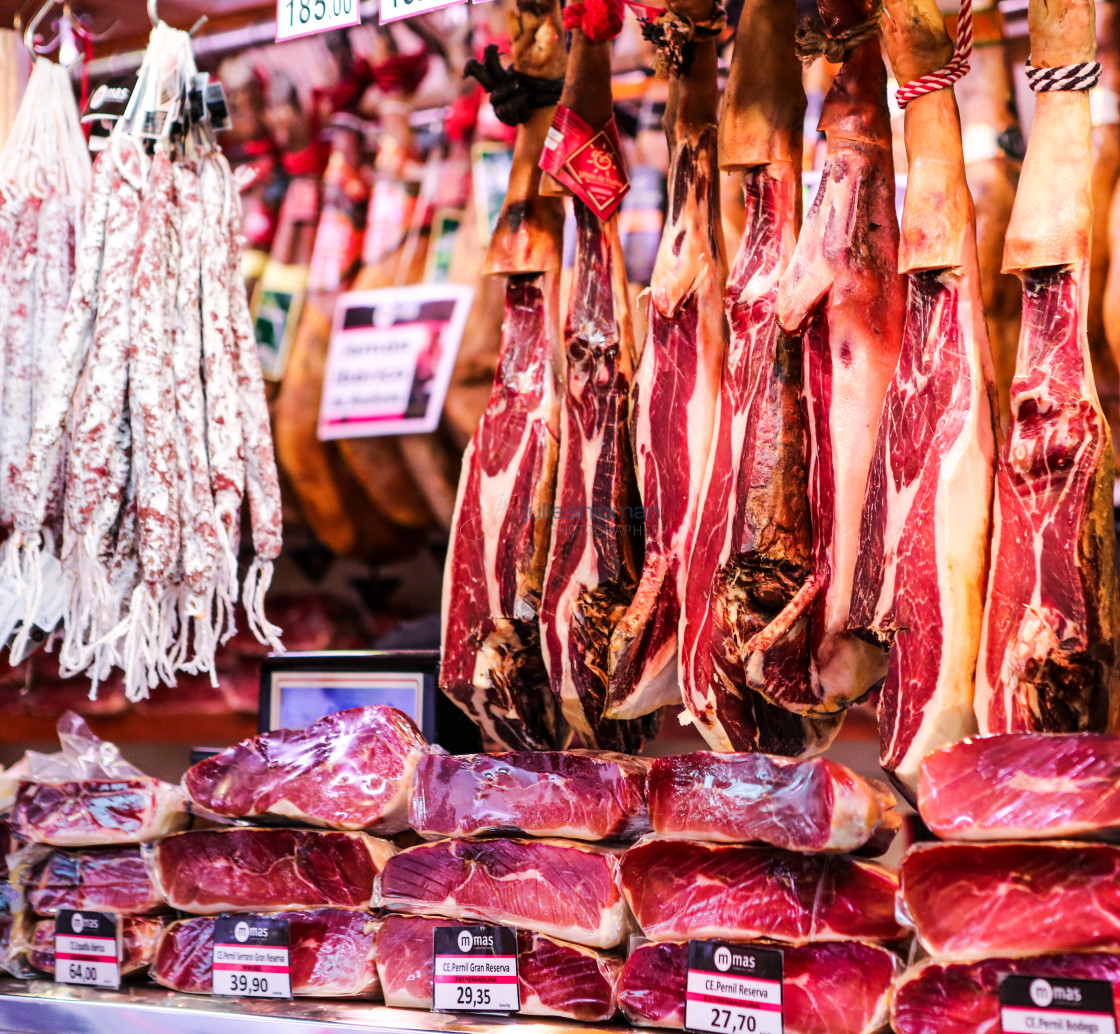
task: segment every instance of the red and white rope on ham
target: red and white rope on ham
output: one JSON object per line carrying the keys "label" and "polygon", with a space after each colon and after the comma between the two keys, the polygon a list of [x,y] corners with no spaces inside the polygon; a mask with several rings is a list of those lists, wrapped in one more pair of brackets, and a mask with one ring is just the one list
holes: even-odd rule
{"label": "red and white rope on ham", "polygon": [[970,67],[969,61],[973,47],[972,0],[962,0],[957,25],[956,41],[952,58],[941,69],[900,86],[896,92],[896,99],[900,108],[905,109],[910,102],[923,95],[950,87],[966,74]]}

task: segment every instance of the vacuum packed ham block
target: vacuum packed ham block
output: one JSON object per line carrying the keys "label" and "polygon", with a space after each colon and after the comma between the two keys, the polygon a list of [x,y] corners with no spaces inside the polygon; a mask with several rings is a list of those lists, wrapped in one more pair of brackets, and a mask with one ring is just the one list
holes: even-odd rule
{"label": "vacuum packed ham block", "polygon": [[150,862],[169,905],[182,911],[200,915],[212,915],[227,911],[274,911],[328,907],[364,908],[376,905],[376,880],[396,848],[388,842],[361,833],[277,828],[237,828],[185,832],[165,839],[151,851]]}
{"label": "vacuum packed ham block", "polygon": [[32,910],[40,916],[52,916],[62,909],[90,910],[125,915],[147,915],[166,910],[166,903],[154,884],[138,846],[74,851],[27,849],[15,857],[12,880]]}
{"label": "vacuum packed ham block", "polygon": [[840,764],[819,758],[800,760],[758,753],[722,754],[701,752],[657,759],[651,765],[647,786],[651,822],[658,835],[730,843],[764,843],[796,852],[883,852],[901,824],[893,794],[884,784],[865,780]]}
{"label": "vacuum packed ham block", "polygon": [[977,841],[1017,839],[1120,838],[1120,737],[1104,734],[1078,733],[1041,736],[1031,733],[1011,733],[968,739],[930,754],[922,761],[917,802],[924,823],[942,839]]}
{"label": "vacuum packed ham block", "polygon": [[[873,1034],[886,1024],[888,997],[893,979],[900,968],[899,958],[885,948],[854,942],[835,942],[783,948],[782,1017],[785,1034]],[[627,1019],[635,1025],[681,1029],[684,1025],[687,981],[688,945],[686,941],[648,942],[633,950],[625,963],[619,985],[619,1003]]]}
{"label": "vacuum packed ham block", "polygon": [[[622,965],[616,957],[527,931],[518,931],[518,975],[521,1015],[561,1017],[586,1022],[607,1022],[615,1016],[617,987]],[[390,915],[383,922],[377,936],[378,971],[386,1005],[430,1010],[432,1005],[433,931],[437,928],[456,924],[448,920],[418,916]]]}
{"label": "vacuum packed ham block", "polygon": [[[285,912],[290,931],[290,972],[292,994],[300,996],[380,998],[380,990],[374,958],[377,921],[367,912],[332,908]],[[164,933],[157,948],[151,972],[152,979],[163,986],[183,993],[211,994],[214,918],[206,917],[188,919],[171,924]]]}
{"label": "vacuum packed ham block", "polygon": [[610,948],[620,945],[628,932],[626,906],[618,887],[619,862],[615,854],[597,847],[559,840],[490,839],[482,840],[453,839],[413,847],[391,858],[381,879],[382,904],[390,910],[506,924],[591,947]]}
{"label": "vacuum packed ham block", "polygon": [[193,766],[184,776],[184,786],[196,804],[217,815],[236,818],[274,817],[326,828],[392,834],[407,828],[406,816],[411,775],[429,745],[411,719],[398,709],[380,705],[345,710],[326,716],[305,729],[280,729],[249,738]]}
{"label": "vacuum packed ham block", "polygon": [[899,912],[916,931],[920,943],[932,957],[964,962],[1002,955],[1016,957],[1034,954],[1082,951],[1120,951],[1120,847],[1059,841],[1042,843],[924,844],[912,847],[901,864]]}
{"label": "vacuum packed ham block", "polygon": [[632,839],[650,830],[645,800],[646,761],[619,754],[571,751],[567,752],[516,752],[459,756],[431,755],[422,758],[417,768],[409,810],[409,824],[424,837],[465,836],[499,832],[589,840]]}
{"label": "vacuum packed ham block", "polygon": [[644,934],[655,940],[718,938],[745,940],[767,938],[796,945],[829,940],[897,941],[906,935],[895,919],[895,894],[899,883],[894,872],[880,865],[843,856],[798,854],[769,847],[712,844],[650,837],[628,850],[621,861],[621,883],[625,897]]}

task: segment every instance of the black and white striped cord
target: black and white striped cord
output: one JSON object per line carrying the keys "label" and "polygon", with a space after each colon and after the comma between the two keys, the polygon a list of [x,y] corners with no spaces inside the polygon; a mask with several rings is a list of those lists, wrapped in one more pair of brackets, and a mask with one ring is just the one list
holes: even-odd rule
{"label": "black and white striped cord", "polygon": [[1032,65],[1028,59],[1026,72],[1029,84],[1033,92],[1070,91],[1082,91],[1091,89],[1097,85],[1102,69],[1099,62],[1087,62],[1064,66],[1039,68]]}

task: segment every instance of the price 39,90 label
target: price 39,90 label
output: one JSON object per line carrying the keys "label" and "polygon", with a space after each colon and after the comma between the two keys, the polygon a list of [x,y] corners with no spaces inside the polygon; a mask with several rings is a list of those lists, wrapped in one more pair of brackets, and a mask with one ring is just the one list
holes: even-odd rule
{"label": "price 39,90 label", "polygon": [[277,25],[276,38],[278,42],[343,27],[353,26],[360,23],[360,0],[277,0]]}
{"label": "price 39,90 label", "polygon": [[61,910],[57,915],[55,929],[55,982],[115,989],[120,987],[120,944],[117,916],[87,911]]}
{"label": "price 39,90 label", "polygon": [[282,917],[248,915],[216,918],[214,928],[213,961],[213,994],[225,996],[280,998],[291,998],[289,921]]}
{"label": "price 39,90 label", "polygon": [[688,958],[685,1027],[690,1031],[712,1034],[784,1034],[782,988],[783,956],[779,950],[748,947],[716,941],[690,941]]}
{"label": "price 39,90 label", "polygon": [[433,932],[433,1010],[454,1012],[471,1011],[500,1012],[517,1012],[520,1007],[517,968],[517,940],[515,930],[505,927],[471,926],[437,927]]}

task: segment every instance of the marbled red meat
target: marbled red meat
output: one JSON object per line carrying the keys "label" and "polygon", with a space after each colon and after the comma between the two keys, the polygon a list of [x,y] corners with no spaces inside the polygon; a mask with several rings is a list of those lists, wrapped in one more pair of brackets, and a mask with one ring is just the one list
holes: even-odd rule
{"label": "marbled red meat", "polygon": [[154,847],[152,863],[164,895],[173,908],[203,916],[229,911],[273,911],[327,907],[366,908],[376,904],[376,880],[395,849],[390,843],[362,833],[272,828],[238,828],[183,832],[167,838]]}
{"label": "marbled red meat", "polygon": [[[585,1022],[604,1022],[612,1019],[616,1011],[616,990],[622,962],[614,957],[528,931],[518,931],[518,971],[521,1015],[562,1017]],[[392,915],[385,917],[377,936],[378,971],[386,1004],[391,1006],[430,1009],[432,1004],[433,932],[436,928],[455,925],[452,921],[419,916]]]}
{"label": "marbled red meat", "polygon": [[632,839],[649,831],[649,818],[645,803],[646,762],[619,753],[571,752],[519,752],[459,756],[427,755],[417,765],[409,808],[409,825],[424,837],[467,836],[497,832],[586,840]]}
{"label": "marbled red meat", "polygon": [[[378,921],[368,912],[331,908],[281,913],[290,923],[290,969],[292,993],[299,996],[380,998],[380,990],[375,963],[375,939]],[[175,922],[167,928],[158,945],[150,975],[157,983],[177,991],[202,994],[211,994],[214,918],[204,917]]]}
{"label": "marbled red meat", "polygon": [[842,765],[819,758],[800,760],[761,754],[698,753],[659,758],[652,763],[646,785],[651,823],[657,835],[731,843],[761,843],[800,852],[854,852],[870,845],[884,851],[901,823],[892,792],[883,784],[863,779]]}
{"label": "marbled red meat", "polygon": [[926,825],[943,839],[976,841],[1020,839],[1114,838],[1120,835],[1120,737],[1105,734],[1077,733],[1040,736],[1034,733],[1010,733],[966,740],[931,753],[921,763],[917,806]]}
{"label": "marbled red meat", "polygon": [[406,814],[412,772],[428,745],[410,717],[393,708],[377,704],[330,714],[305,729],[279,729],[248,739],[194,765],[184,776],[184,786],[196,804],[220,816],[245,818],[271,816],[334,829],[396,834],[407,827]]}
{"label": "marbled red meat", "polygon": [[[121,948],[121,977],[138,974],[147,969],[154,959],[156,948],[167,922],[165,918],[150,918],[130,916],[122,916],[120,922]],[[27,963],[35,969],[51,974],[55,973],[55,919],[37,921],[33,927],[31,941],[27,951]]]}
{"label": "marbled red meat", "polygon": [[956,844],[919,844],[909,850],[900,867],[899,913],[916,930],[920,944],[935,958],[968,961],[998,955],[1019,956],[1087,950],[1120,952],[1120,847],[1057,841],[1042,843]]}
{"label": "marbled red meat", "polygon": [[[1113,984],[1114,1009],[1120,1016],[1120,955],[1086,953],[1063,955],[1048,955],[1026,958],[994,958],[970,964],[926,962],[905,972],[896,983],[891,1002],[891,1024],[896,1034],[1001,1034],[999,984],[1006,974],[1023,974],[1033,976],[1107,981]],[[1087,1016],[1085,1027],[1067,1027],[1063,1029],[1089,1031],[1091,1020]]]}
{"label": "marbled red meat", "polygon": [[157,839],[184,827],[188,818],[184,808],[185,796],[179,788],[148,777],[90,779],[65,782],[20,782],[12,814],[13,827],[25,841],[63,847],[79,847],[146,842]]}
{"label": "marbled red meat", "polygon": [[491,839],[483,840],[452,839],[418,846],[399,853],[386,864],[381,884],[382,902],[390,910],[505,923],[592,947],[611,948],[620,944],[628,932],[625,905],[618,887],[618,860],[614,853],[585,844],[556,840]]}
{"label": "marbled red meat", "polygon": [[[786,1034],[872,1034],[882,1029],[886,1023],[888,998],[893,979],[901,967],[899,958],[885,948],[854,942],[832,942],[793,947],[783,945],[783,1029]],[[619,1004],[631,1024],[679,1029],[684,1027],[688,950],[688,941],[648,942],[632,950],[623,968],[618,993]]]}
{"label": "marbled red meat", "polygon": [[154,884],[138,846],[74,851],[55,850],[28,862],[17,861],[11,879],[20,889],[31,909],[39,915],[52,916],[62,909],[92,910],[117,914],[147,915],[166,910],[166,903]]}
{"label": "marbled red meat", "polygon": [[744,939],[768,938],[794,944],[831,940],[896,941],[906,935],[893,916],[898,879],[893,871],[876,864],[842,856],[797,854],[770,847],[708,844],[698,842],[650,838],[629,849],[621,861],[621,883],[626,899],[644,935],[656,940],[713,938]]}

